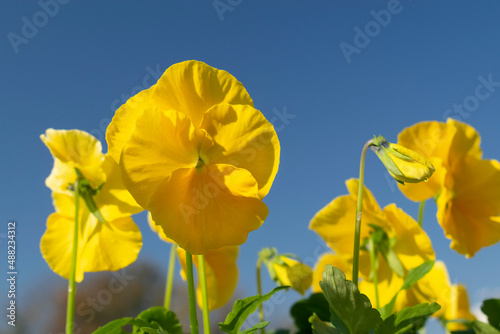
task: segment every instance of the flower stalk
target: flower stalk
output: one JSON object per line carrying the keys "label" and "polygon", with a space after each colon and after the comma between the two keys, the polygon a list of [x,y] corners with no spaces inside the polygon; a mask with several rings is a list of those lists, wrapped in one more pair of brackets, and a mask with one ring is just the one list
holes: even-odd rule
{"label": "flower stalk", "polygon": [[423,215],[424,211],[425,201],[421,201],[419,207],[418,222],[419,226],[422,226],[423,219]]}
{"label": "flower stalk", "polygon": [[206,274],[205,259],[204,255],[198,255],[198,259],[199,275],[200,285],[202,296],[203,323],[204,329],[204,334],[210,334],[210,330],[209,307],[209,302],[208,298],[207,281]]}
{"label": "flower stalk", "polygon": [[366,154],[367,151],[370,146],[373,145],[373,139],[369,139],[365,144],[362,150],[360,162],[359,177],[359,182],[357,203],[356,212],[355,235],[354,243],[353,260],[353,281],[357,288],[358,285],[359,265],[360,239],[361,220],[362,210],[363,193],[364,183],[364,170]]}
{"label": "flower stalk", "polygon": [[71,262],[70,269],[70,274],[68,286],[67,312],[66,317],[66,334],[72,334],[74,327],[75,300],[76,294],[76,268],[77,262],[78,240],[79,218],[79,180],[77,179],[74,185],[75,210],[75,214],[73,236],[73,242]]}
{"label": "flower stalk", "polygon": [[177,244],[173,243],[172,243],[170,252],[167,279],[165,291],[164,306],[168,311],[170,308],[170,303],[172,294],[172,290],[174,278],[175,260],[175,256],[177,248]]}
{"label": "flower stalk", "polygon": [[196,306],[197,307],[196,303],[196,299],[194,283],[194,278],[192,256],[190,252],[186,251],[186,272],[188,288],[189,307],[190,321],[191,334],[199,334]]}

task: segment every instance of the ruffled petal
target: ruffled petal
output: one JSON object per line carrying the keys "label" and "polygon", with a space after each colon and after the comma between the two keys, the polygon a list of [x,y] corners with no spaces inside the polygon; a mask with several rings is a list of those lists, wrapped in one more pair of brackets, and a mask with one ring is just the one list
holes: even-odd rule
{"label": "ruffled petal", "polygon": [[415,220],[394,204],[390,204],[384,208],[384,212],[391,227],[392,236],[396,236],[396,242],[393,248],[394,251],[405,268],[407,270],[417,267],[427,260],[435,260],[435,255],[431,241],[426,233]]}
{"label": "ruffled petal", "polygon": [[172,239],[181,247],[193,254],[204,254],[209,250],[231,245],[240,245],[246,241],[248,233],[260,227],[268,213],[267,206],[259,199],[257,183],[250,172],[227,165],[205,165],[200,168],[185,168],[174,171],[169,179],[159,185],[152,196],[147,208],[151,213],[155,223],[162,226],[166,236]]}
{"label": "ruffled petal", "polygon": [[253,102],[242,84],[226,71],[215,69],[202,62],[192,60],[179,63],[169,67],[155,85],[131,98],[117,110],[106,132],[106,137],[111,155],[118,163],[122,150],[129,138],[134,128],[136,120],[144,110],[153,107],[157,107],[164,110],[173,110],[185,114],[197,128],[200,124],[205,112],[213,106],[220,103],[243,104],[253,106]]}
{"label": "ruffled petal", "polygon": [[80,166],[100,166],[104,158],[101,144],[95,137],[81,130],[61,130],[47,129],[45,135],[39,136],[49,149],[54,157],[65,163],[73,163]]}
{"label": "ruffled petal", "polygon": [[47,129],[46,134],[40,136],[41,140],[46,144],[54,158],[54,166],[49,176],[46,180],[46,184],[52,191],[66,191],[68,186],[74,183],[77,177],[76,173],[74,169],[76,167],[86,179],[90,181],[92,187],[96,188],[106,181],[105,175],[101,168],[104,158],[101,143],[93,136],[83,131],[77,130],[61,130]]}
{"label": "ruffled petal", "polygon": [[[237,285],[238,277],[237,259],[239,250],[239,246],[229,246],[211,250],[204,255],[205,259],[205,268],[207,281],[208,303],[210,311],[223,306],[229,301],[235,290]],[[182,268],[181,276],[185,278],[186,266],[186,251],[178,247],[177,252]],[[202,308],[202,293],[200,285],[198,283],[197,292],[197,298],[200,308]],[[193,255],[193,263],[199,268],[198,257]]]}
{"label": "ruffled petal", "polygon": [[443,190],[437,201],[438,210],[437,215],[438,221],[444,230],[446,237],[452,240],[450,247],[460,253],[470,257],[483,247],[489,246],[500,241],[500,220],[498,216],[500,212],[500,164],[494,160],[480,160],[470,157],[455,165],[452,174],[447,175]]}
{"label": "ruffled petal", "polygon": [[210,164],[229,164],[239,168],[247,169],[257,181],[259,186],[259,194],[262,199],[269,192],[279,166],[280,146],[277,135],[271,123],[263,116],[261,112],[249,105],[232,105],[225,103],[214,106],[206,113],[201,126],[214,140],[214,145],[207,154]]}
{"label": "ruffled petal", "polygon": [[253,107],[253,102],[243,85],[233,76],[225,71],[214,68],[202,62],[192,60],[176,64],[167,69],[155,86],[152,98],[156,100],[158,106],[165,109],[171,109],[186,114],[195,127],[199,127],[203,118],[205,112],[213,106],[222,103],[249,105]]}
{"label": "ruffled petal", "polygon": [[199,157],[198,152],[195,130],[188,118],[183,114],[172,111],[164,112],[156,108],[146,110],[138,119],[134,130],[122,153],[120,164],[122,170],[123,182],[134,198],[142,207],[146,207],[151,196],[158,185],[170,177],[171,173],[176,169],[196,166]]}
{"label": "ruffled petal", "polygon": [[[130,217],[124,217],[113,220],[105,216],[106,224],[101,223],[87,210],[83,201],[80,201],[79,230],[76,281],[81,282],[85,272],[106,271],[104,270],[115,271],[121,269],[135,261],[142,246],[142,237],[139,229]],[[54,194],[54,201],[61,208],[60,212],[52,213],[47,220],[47,228],[41,240],[41,252],[51,269],[68,280],[70,267],[73,241],[74,219],[74,204],[72,204],[71,197],[64,194]],[[64,215],[71,212],[71,215]]]}

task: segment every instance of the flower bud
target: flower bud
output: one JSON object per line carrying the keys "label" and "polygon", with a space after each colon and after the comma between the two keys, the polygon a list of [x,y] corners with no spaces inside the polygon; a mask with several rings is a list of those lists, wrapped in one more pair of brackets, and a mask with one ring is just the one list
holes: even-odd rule
{"label": "flower bud", "polygon": [[404,184],[404,182],[413,183],[424,182],[428,180],[434,172],[435,169],[431,162],[426,159],[415,152],[407,148],[397,144],[387,142],[384,137],[380,136],[374,138],[372,148],[389,172],[397,182]]}

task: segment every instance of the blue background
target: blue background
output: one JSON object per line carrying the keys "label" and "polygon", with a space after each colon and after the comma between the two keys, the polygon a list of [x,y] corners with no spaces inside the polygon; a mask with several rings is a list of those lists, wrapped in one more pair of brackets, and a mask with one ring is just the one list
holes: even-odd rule
{"label": "blue background", "polygon": [[[189,59],[201,60],[214,67],[226,70],[242,82],[252,97],[256,106],[277,127],[282,149],[280,169],[270,193],[264,200],[271,211],[263,226],[250,234],[247,242],[241,248],[239,289],[247,296],[255,293],[254,267],[258,250],[272,245],[282,252],[293,252],[311,264],[327,247],[307,226],[313,215],[335,197],[346,193],[344,181],[358,175],[359,157],[364,141],[380,133],[393,142],[403,128],[424,120],[445,121],[447,116],[467,122],[480,131],[485,159],[500,159],[499,133],[500,87],[493,86],[489,96],[460,113],[453,106],[473,101],[480,77],[500,83],[499,1],[392,1],[279,1],[219,0],[231,9],[218,13],[213,1],[64,1],[44,0],[36,1],[4,1],[0,4],[1,172],[1,253],[6,254],[6,225],[10,219],[18,221],[18,312],[22,313],[32,293],[49,280],[65,285],[66,281],[51,271],[39,253],[39,241],[45,229],[46,218],[53,211],[50,192],[43,184],[52,167],[52,157],[38,137],[48,128],[85,130],[104,142],[105,129],[116,109],[130,96],[154,83],[160,74],[172,64]],[[487,297],[500,296],[498,257],[500,244],[484,249],[469,260],[449,249],[449,244],[436,220],[436,205],[428,200],[423,223],[432,240],[437,257],[447,263],[451,281],[466,283],[474,309]],[[367,157],[366,184],[382,206],[394,202],[413,217],[417,217],[418,205],[402,195],[373,153]],[[143,233],[144,245],[138,260],[150,260],[164,268],[169,248],[147,227],[144,213],[135,218]],[[288,306],[301,296],[289,291],[277,312],[287,318]],[[374,18],[389,7],[394,12],[380,25]],[[7,286],[4,279],[0,287],[1,305],[6,305]],[[348,44],[357,48],[355,53],[346,55],[340,46]],[[0,329],[9,331],[3,314]],[[272,289],[273,283],[265,279],[264,290]],[[3,273],[7,262],[6,255],[0,260]],[[440,332],[434,322],[428,333]],[[365,39],[359,36],[358,30],[365,31]]]}

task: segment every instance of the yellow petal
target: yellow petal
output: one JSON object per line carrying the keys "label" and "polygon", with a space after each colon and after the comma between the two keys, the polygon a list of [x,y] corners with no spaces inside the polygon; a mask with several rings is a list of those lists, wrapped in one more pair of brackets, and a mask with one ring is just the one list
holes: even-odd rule
{"label": "yellow petal", "polygon": [[[475,316],[470,312],[470,310],[466,287],[463,285],[457,284],[459,285],[452,285],[451,288],[450,299],[450,303],[446,310],[446,316],[445,316],[447,320],[460,320],[458,319],[473,321],[471,320],[476,320]],[[450,331],[455,331],[466,330],[467,326],[464,324],[453,322],[447,324],[446,328]]]}
{"label": "yellow petal", "polygon": [[313,270],[308,266],[294,259],[282,255],[278,257],[284,262],[284,266],[277,263],[273,263],[273,267],[276,274],[282,285],[289,286],[303,295],[305,292],[311,285],[313,277]]}
{"label": "yellow petal", "polygon": [[322,279],[322,275],[325,270],[325,265],[329,264],[342,270],[348,280],[352,280],[352,256],[344,256],[336,255],[332,253],[323,253],[319,258],[315,266],[313,274],[312,290],[315,294],[315,292],[322,292],[319,283]]}
{"label": "yellow petal", "polygon": [[106,182],[97,196],[95,196],[95,201],[104,217],[114,217],[127,216],[141,212],[143,209],[134,199],[122,182],[121,171],[118,164],[113,160],[109,154],[106,154],[104,163],[103,163],[102,168],[106,175]]}
{"label": "yellow petal", "polygon": [[446,178],[443,190],[437,201],[438,210],[437,215],[438,221],[444,230],[446,237],[452,240],[450,247],[460,253],[470,257],[483,247],[489,246],[500,241],[500,220],[498,216],[500,212],[500,164],[494,160],[481,160],[469,157],[455,165],[453,171]]}
{"label": "yellow petal", "polygon": [[480,137],[476,130],[469,125],[449,118],[447,121],[447,126],[453,127],[455,131],[448,155],[448,164],[453,164],[453,162],[466,156],[470,156],[477,159],[480,159],[482,155],[482,151],[480,148]]}
{"label": "yellow petal", "polygon": [[46,144],[54,158],[54,167],[49,177],[46,181],[47,186],[52,190],[57,191],[63,191],[67,190],[67,186],[74,183],[77,177],[74,168],[78,168],[85,178],[90,181],[92,187],[96,188],[105,182],[105,175],[100,166],[104,160],[101,143],[93,136],[83,131],[77,130],[61,130],[47,129],[46,134],[40,136],[41,140]]}
{"label": "yellow petal", "polygon": [[[209,302],[208,303],[210,311],[223,306],[227,303],[233,294],[237,285],[238,277],[237,258],[239,250],[238,246],[229,246],[211,250],[204,255],[205,259],[205,267],[207,283],[207,289]],[[185,277],[186,265],[186,251],[178,247],[177,251],[182,268],[181,276]],[[202,293],[200,285],[198,283],[197,294],[198,305],[202,308]],[[193,263],[199,268],[198,257],[193,255]]]}
{"label": "yellow petal", "polygon": [[405,268],[407,270],[417,267],[427,260],[435,260],[435,255],[431,241],[426,233],[415,220],[394,204],[390,204],[384,208],[384,212],[391,227],[391,236],[396,236],[396,242],[393,248],[394,251]]}
{"label": "yellow petal", "polygon": [[148,217],[147,215],[149,225],[152,230],[157,233],[160,239],[168,243],[175,243],[172,239],[168,238],[163,231],[163,227],[162,229],[161,225],[157,225],[153,220],[150,212],[148,212]]}
{"label": "yellow petal", "polygon": [[115,160],[119,161],[121,152],[133,130],[137,119],[144,109],[155,107],[165,110],[173,110],[185,114],[197,128],[200,124],[205,112],[213,106],[220,103],[243,104],[253,106],[253,102],[242,84],[226,71],[216,69],[202,62],[192,60],[179,63],[169,67],[155,85],[131,98],[117,110],[106,132],[106,137],[110,153]]}
{"label": "yellow petal", "polygon": [[130,139],[123,150],[120,163],[123,175],[123,182],[134,198],[142,207],[146,208],[151,196],[158,185],[170,177],[171,173],[176,169],[196,166],[199,157],[198,153],[195,130],[191,123],[185,115],[172,111],[163,112],[158,109],[148,109],[140,116]]}
{"label": "yellow petal", "polygon": [[[356,208],[357,202],[358,180],[349,179],[346,184],[351,195],[339,196],[316,214],[311,221],[309,227],[317,233],[324,239],[328,246],[338,254],[347,254],[352,253],[354,245],[354,236]],[[361,234],[361,240],[369,236],[370,229],[366,224],[374,224],[387,230],[387,224],[380,208],[370,191],[365,186],[363,198],[363,206]]]}
{"label": "yellow petal", "polygon": [[102,147],[100,142],[93,136],[81,130],[61,130],[47,129],[45,135],[39,136],[49,149],[54,157],[65,163],[73,163],[82,166],[97,166],[101,164],[103,160]]}
{"label": "yellow petal", "polygon": [[[78,248],[76,279],[79,283],[83,278],[85,272],[108,271],[115,271],[125,267],[135,261],[142,246],[141,232],[130,217],[123,217],[116,219],[105,217],[106,225],[100,222],[87,210],[82,200],[80,204]],[[47,220],[47,228],[41,240],[41,252],[51,269],[68,280],[69,276],[73,241],[74,221],[74,204],[72,205],[71,197],[64,194],[53,193],[54,201],[59,206],[64,205],[60,212],[52,213]],[[70,216],[64,214],[73,212]]]}
{"label": "yellow petal", "polygon": [[214,106],[206,113],[201,126],[215,140],[215,145],[206,154],[210,163],[215,164],[221,163],[234,165],[235,167],[247,169],[257,181],[259,186],[259,194],[262,199],[270,189],[278,169],[279,164],[280,146],[277,135],[271,123],[263,116],[261,112],[249,105],[232,105],[225,103]]}
{"label": "yellow petal", "polygon": [[147,209],[151,211],[152,217],[156,224],[161,225],[167,237],[171,238],[181,247],[193,254],[204,254],[209,250],[231,245],[240,245],[246,241],[248,233],[260,227],[268,213],[267,206],[262,202],[257,194],[258,190],[256,181],[248,171],[230,166],[231,165],[205,165],[200,168],[189,168],[179,169],[173,172],[170,178],[158,186],[152,197]]}

